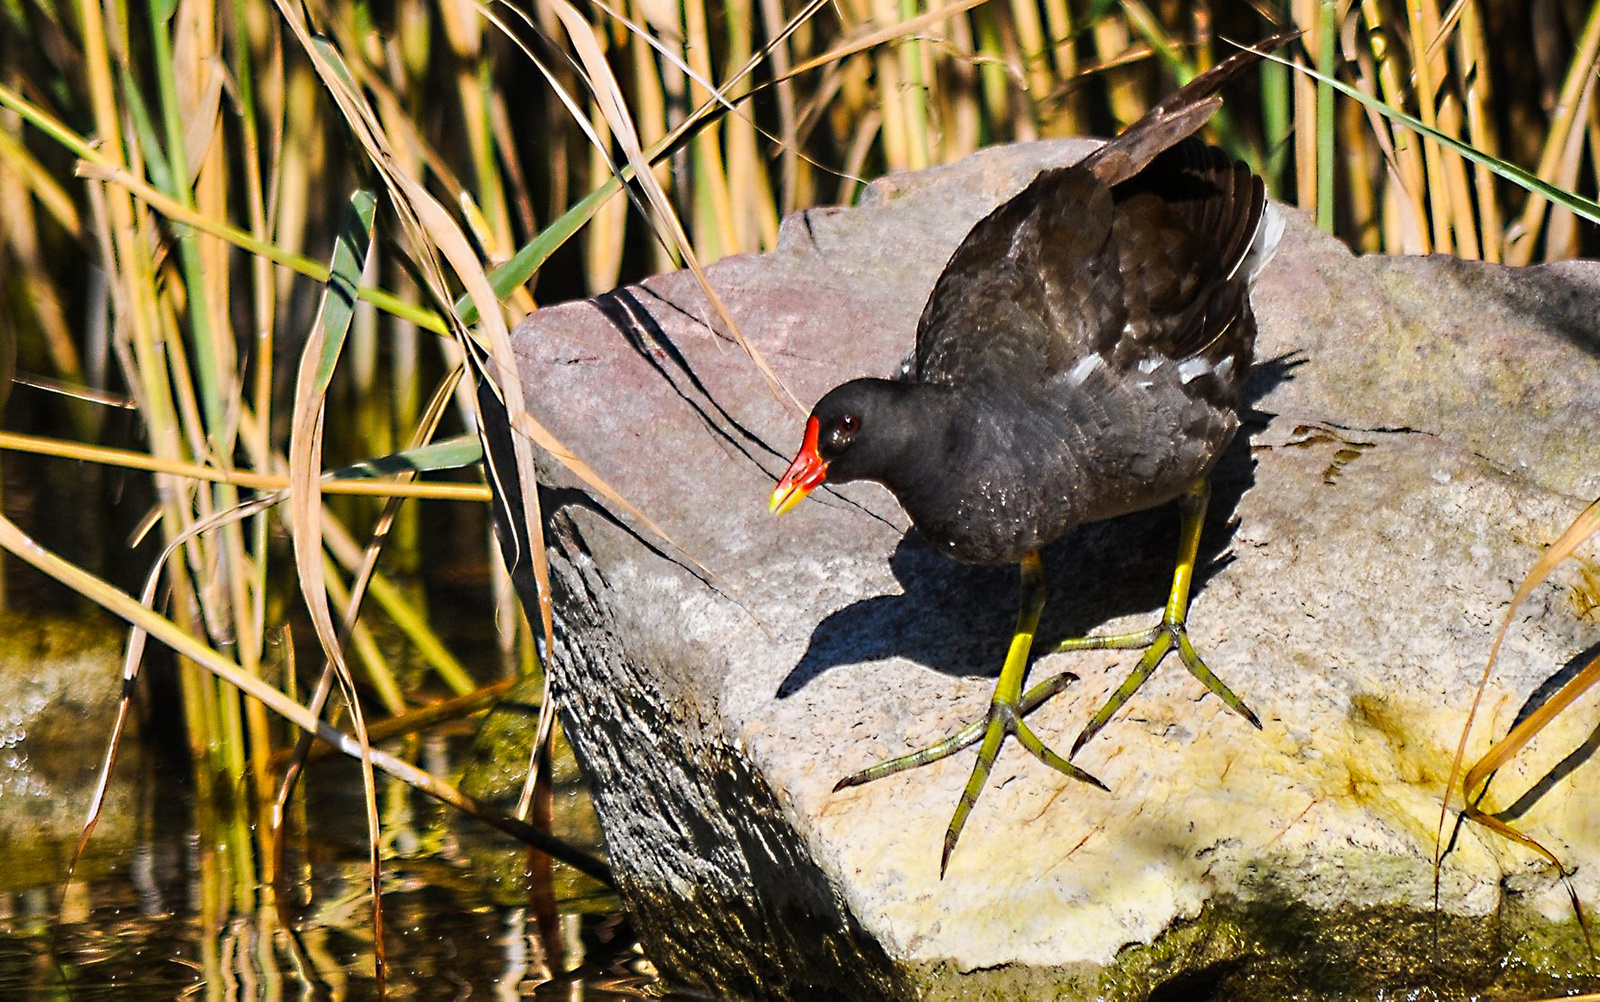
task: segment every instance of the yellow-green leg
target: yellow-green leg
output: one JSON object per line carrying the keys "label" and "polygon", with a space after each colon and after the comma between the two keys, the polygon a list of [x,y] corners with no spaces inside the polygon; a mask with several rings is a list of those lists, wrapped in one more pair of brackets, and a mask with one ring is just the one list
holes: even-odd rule
{"label": "yellow-green leg", "polygon": [[1021,720],[1024,715],[1066,686],[1075,676],[1065,672],[1022,692],[1030,651],[1046,596],[1044,575],[1037,552],[1030,552],[1021,563],[1021,604],[1017,625],[986,717],[933,745],[851,775],[836,784],[835,790],[857,785],[950,756],[982,738],[978,758],[948,828],[939,870],[942,878],[952,852],[1007,735],[1015,735],[1024,748],[1041,761],[1072,778],[1105,789],[1104,784],[1048,748]]}
{"label": "yellow-green leg", "polygon": [[1096,712],[1075,741],[1072,750],[1073,755],[1106,724],[1148,678],[1168,653],[1176,647],[1186,668],[1229,707],[1260,730],[1261,724],[1257,717],[1204,663],[1194,649],[1187,635],[1186,616],[1201,532],[1210,494],[1209,480],[1200,480],[1180,499],[1181,525],[1178,554],[1171,590],[1161,623],[1148,629],[1115,635],[1079,638],[1063,641],[1054,650],[1061,651],[1116,649],[1145,649],[1144,654],[1132,672],[1102,708]]}

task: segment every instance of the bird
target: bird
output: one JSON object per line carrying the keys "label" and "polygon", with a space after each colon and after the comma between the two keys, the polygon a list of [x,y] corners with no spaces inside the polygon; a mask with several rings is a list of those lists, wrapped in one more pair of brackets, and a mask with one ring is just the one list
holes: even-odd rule
{"label": "bird", "polygon": [[[1021,594],[1017,623],[986,714],[941,742],[845,777],[835,791],[946,758],[981,739],[978,757],[945,835],[940,879],[1004,742],[1011,736],[1045,764],[1085,784],[1107,788],[1070,760],[1119,710],[1174,648],[1191,674],[1258,730],[1259,717],[1205,665],[1187,636],[1187,610],[1213,468],[1238,428],[1239,395],[1251,368],[1256,326],[1248,289],[1283,233],[1283,222],[1251,168],[1195,136],[1221,105],[1220,87],[1299,34],[1287,32],[1231,55],[1163,100],[1126,130],[1073,165],[1050,168],[972,227],[939,275],[917,325],[914,350],[895,378],[851,379],[822,396],[808,416],[800,449],[770,495],[769,510],[783,515],[824,482],[874,481],[889,488],[919,532],[941,552],[964,564],[1020,566]],[[1143,649],[1143,655],[1124,683],[1090,719],[1064,759],[1025,725],[1024,716],[1074,678],[1065,673],[1022,691],[1047,587],[1038,551],[1076,526],[1174,502],[1181,515],[1179,550],[1162,620],[1146,630],[1060,641],[1052,650]]]}

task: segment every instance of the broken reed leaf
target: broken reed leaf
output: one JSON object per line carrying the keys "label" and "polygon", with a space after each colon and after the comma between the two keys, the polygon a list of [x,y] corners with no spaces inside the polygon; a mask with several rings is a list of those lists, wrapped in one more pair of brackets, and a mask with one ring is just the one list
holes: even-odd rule
{"label": "broken reed leaf", "polygon": [[[498,371],[491,373],[487,364],[475,368],[474,389],[482,396],[486,388],[502,402],[514,427],[518,417],[526,417],[526,402],[499,299],[476,254],[448,213],[430,196],[420,182],[402,168],[368,106],[341,75],[328,68],[340,60],[336,49],[312,46],[304,23],[290,16],[290,23],[304,46],[322,56],[316,62],[323,81],[382,176],[411,247],[412,258],[434,299],[443,307],[450,299],[435,251],[445,256],[478,312],[480,328],[487,337],[487,353]],[[545,653],[553,653],[553,606],[542,516],[537,489],[519,490],[521,509],[512,516],[525,530],[531,545],[518,547],[509,564],[513,577],[524,572],[522,561],[531,564]],[[534,469],[531,443],[521,436],[511,435],[513,455],[512,477]],[[445,318],[462,351],[471,358],[480,345],[453,310]],[[492,477],[504,478],[505,472],[497,467],[490,442],[485,441],[485,466]],[[375,806],[368,800],[369,825],[375,825]],[[378,891],[375,855],[372,874],[375,901]],[[548,699],[541,713],[550,712]],[[381,926],[375,930],[381,943]],[[497,504],[510,495],[501,494]]]}
{"label": "broken reed leaf", "polygon": [[380,997],[384,991],[386,961],[382,947],[384,926],[382,914],[376,784],[363,712],[333,619],[323,570],[322,505],[320,477],[326,389],[353,315],[353,301],[347,291],[356,287],[372,247],[374,204],[370,194],[358,190],[353,197],[347,214],[355,219],[340,227],[330,272],[330,279],[300,358],[295,381],[288,452],[292,549],[300,592],[326,660],[341,686],[361,750],[361,771],[367,818],[369,881],[371,889],[377,987]]}

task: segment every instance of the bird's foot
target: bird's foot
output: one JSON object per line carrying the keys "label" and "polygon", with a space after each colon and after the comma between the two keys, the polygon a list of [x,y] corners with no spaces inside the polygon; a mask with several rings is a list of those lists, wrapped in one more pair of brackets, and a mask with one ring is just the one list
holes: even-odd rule
{"label": "bird's foot", "polygon": [[1076,638],[1059,642],[1054,651],[1066,651],[1143,649],[1144,653],[1137,665],[1107,702],[1095,713],[1074,742],[1070,755],[1075,756],[1087,741],[1097,734],[1150,676],[1165,657],[1175,648],[1188,671],[1203,683],[1229,707],[1258,729],[1262,726],[1256,714],[1211,671],[1197,653],[1189,639],[1184,619],[1176,615],[1170,603],[1161,623],[1148,629],[1104,636]]}
{"label": "bird's foot", "polygon": [[940,869],[941,880],[954,847],[1006,738],[1013,735],[1034,757],[1071,778],[1105,789],[1101,782],[1049,749],[1023,722],[1022,718],[1077,677],[1066,672],[1023,691],[1022,687],[1033,642],[1045,600],[1044,574],[1037,552],[1030,552],[1020,561],[1021,595],[1018,621],[986,716],[934,745],[856,773],[838,782],[834,790],[859,785],[914,767],[940,760],[982,739],[976,763],[946,833]]}
{"label": "bird's foot", "polygon": [[[941,760],[972,745],[985,735],[994,711],[993,705],[990,716],[976,721],[944,739],[926,747],[857,772],[839,781],[834,788],[835,792],[850,787],[862,785],[887,776]],[[1064,690],[1077,676],[1069,672],[1064,672],[1034,686],[1025,693],[1015,711],[1016,717],[1024,716],[1053,696]]]}
{"label": "bird's foot", "polygon": [[1014,735],[1022,746],[1042,762],[1072,778],[1103,789],[1108,789],[1098,779],[1074,765],[1044,744],[1021,719],[1045,701],[1063,690],[1076,676],[1070,673],[1061,673],[1032,687],[1015,703],[994,698],[986,716],[932,745],[852,774],[836,784],[835,791],[864,784],[880,778],[946,758],[982,739],[977,761],[946,832],[940,870],[942,879],[955,846],[1006,738]]}

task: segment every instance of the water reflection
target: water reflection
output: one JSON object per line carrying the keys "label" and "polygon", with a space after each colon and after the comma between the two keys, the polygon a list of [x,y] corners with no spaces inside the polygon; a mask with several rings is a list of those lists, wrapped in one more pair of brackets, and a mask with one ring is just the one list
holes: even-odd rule
{"label": "water reflection", "polygon": [[[105,819],[73,883],[62,891],[61,872],[76,830],[8,840],[0,873],[0,999],[186,998],[271,1000],[371,998],[375,993],[371,911],[358,776],[348,765],[320,766],[312,770],[300,833],[286,855],[285,903],[261,883],[254,824],[238,809],[190,788],[168,769],[130,766],[119,769],[118,784],[138,791],[122,800],[133,816]],[[384,904],[390,996],[397,999],[542,998],[593,1000],[671,997],[657,982],[616,899],[588,879],[557,864],[550,881],[554,910],[541,922],[527,895],[528,854],[514,843],[396,784],[379,786],[385,833]],[[578,790],[558,791],[558,817],[588,809]]]}

